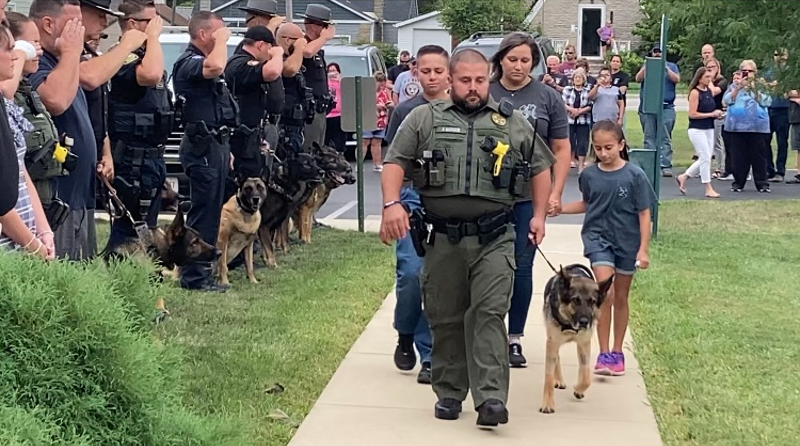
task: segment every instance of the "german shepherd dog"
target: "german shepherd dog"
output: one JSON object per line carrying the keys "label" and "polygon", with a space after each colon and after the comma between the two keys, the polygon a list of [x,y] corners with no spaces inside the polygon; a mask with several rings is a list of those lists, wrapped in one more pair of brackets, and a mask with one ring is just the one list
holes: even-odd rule
{"label": "german shepherd dog", "polygon": [[178,206],[176,214],[173,220],[170,224],[151,229],[145,239],[131,238],[113,246],[107,245],[101,254],[107,262],[127,256],[142,258],[146,256],[159,264],[174,276],[177,272],[176,268],[199,262],[214,262],[222,254],[214,246],[204,241],[197,231],[185,225],[183,206]]}
{"label": "german shepherd dog", "polygon": [[273,241],[276,233],[284,224],[288,224],[290,218],[301,203],[301,199],[306,193],[308,189],[313,187],[322,180],[324,173],[317,165],[313,156],[307,153],[295,153],[290,150],[282,150],[283,159],[275,162],[267,184],[268,192],[264,203],[261,207],[261,222],[258,232],[262,258],[267,266],[272,267],[276,266]]}
{"label": "german shepherd dog", "polygon": [[313,188],[292,217],[293,226],[297,228],[300,241],[304,243],[310,243],[314,216],[318,210],[322,207],[329,197],[332,190],[346,184],[354,184],[356,179],[352,171],[352,167],[343,154],[333,149],[332,144],[320,146],[313,142],[312,152],[318,165],[325,173],[322,183]]}
{"label": "german shepherd dog", "polygon": [[613,280],[613,276],[601,283],[597,283],[591,270],[582,264],[571,264],[563,268],[547,281],[544,292],[544,303],[543,310],[547,333],[545,377],[542,406],[539,411],[546,414],[554,413],[554,388],[565,389],[566,385],[563,378],[559,352],[562,345],[571,342],[576,342],[579,361],[579,378],[572,394],[578,399],[582,399],[591,383],[590,364],[591,344],[594,324],[599,317],[601,307]]}
{"label": "german shepherd dog", "polygon": [[229,199],[222,208],[219,230],[217,240],[217,247],[222,253],[216,265],[216,274],[220,284],[229,285],[228,276],[228,262],[236,257],[244,250],[245,266],[248,278],[251,283],[258,283],[254,275],[253,262],[253,249],[261,221],[261,207],[265,200],[267,193],[267,188],[263,179],[259,177],[249,178],[237,175],[236,180],[238,188],[236,194]]}

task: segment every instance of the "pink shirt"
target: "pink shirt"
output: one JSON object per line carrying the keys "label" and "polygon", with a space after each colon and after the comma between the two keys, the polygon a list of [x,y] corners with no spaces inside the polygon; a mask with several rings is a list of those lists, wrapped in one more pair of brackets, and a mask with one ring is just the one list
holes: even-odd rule
{"label": "pink shirt", "polygon": [[341,117],[341,85],[340,80],[328,78],[328,87],[332,95],[335,99],[336,103],[335,107],[331,110],[327,116],[328,118]]}

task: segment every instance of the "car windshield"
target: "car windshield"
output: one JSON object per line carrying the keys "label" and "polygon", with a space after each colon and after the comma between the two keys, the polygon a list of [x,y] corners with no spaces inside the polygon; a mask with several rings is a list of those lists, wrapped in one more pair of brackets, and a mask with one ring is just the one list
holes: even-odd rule
{"label": "car windshield", "polygon": [[[458,49],[459,50],[468,48],[476,50],[480,52],[491,62],[491,60],[499,48],[499,43],[498,45],[488,44],[483,45],[465,46]],[[533,66],[532,69],[531,74],[534,78],[538,78],[539,75],[543,74],[543,68],[544,62]]]}
{"label": "car windshield", "polygon": [[341,69],[341,77],[354,77],[356,76],[369,77],[372,75],[369,68],[369,64],[366,56],[354,55],[343,55],[329,54],[325,53],[325,59],[328,64],[333,63],[337,63]]}
{"label": "car windshield", "polygon": [[[173,67],[175,62],[182,53],[186,50],[188,43],[182,42],[171,42],[167,43],[161,43],[162,50],[164,58],[164,68],[167,72],[169,77],[171,76]],[[227,47],[228,51],[228,57],[232,56],[235,50],[237,45],[231,44],[229,43]]]}

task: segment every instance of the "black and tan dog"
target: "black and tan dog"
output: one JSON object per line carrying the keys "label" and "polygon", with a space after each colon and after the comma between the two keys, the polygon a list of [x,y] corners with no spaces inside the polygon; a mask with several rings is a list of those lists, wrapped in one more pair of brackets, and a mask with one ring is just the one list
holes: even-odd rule
{"label": "black and tan dog", "polygon": [[314,216],[325,203],[334,189],[346,184],[353,184],[357,181],[353,174],[352,167],[343,154],[337,151],[330,144],[321,146],[314,142],[312,149],[312,153],[318,166],[325,172],[322,182],[311,191],[292,217],[293,226],[297,228],[300,241],[304,243],[311,243],[311,232],[314,221]]}
{"label": "black and tan dog", "polygon": [[164,274],[176,277],[177,273],[177,268],[199,262],[212,262],[217,260],[221,253],[212,245],[204,241],[197,231],[186,226],[182,206],[178,206],[176,214],[172,222],[150,230],[144,239],[130,238],[120,243],[112,245],[109,243],[100,254],[107,262],[124,257],[143,258],[148,258],[158,263],[165,269]]}
{"label": "black and tan dog", "polygon": [[547,281],[544,292],[544,303],[543,310],[547,334],[545,376],[542,405],[539,412],[550,414],[554,412],[554,388],[565,389],[566,385],[563,378],[559,352],[562,345],[571,342],[576,342],[579,362],[579,377],[573,393],[576,399],[582,399],[591,383],[590,365],[591,345],[594,326],[599,317],[601,307],[613,280],[613,276],[602,283],[597,283],[591,270],[582,264],[572,264],[564,267]]}
{"label": "black and tan dog", "polygon": [[284,158],[275,162],[267,185],[268,191],[266,199],[261,208],[261,222],[258,233],[262,258],[267,266],[276,267],[276,262],[273,241],[277,233],[288,221],[302,202],[302,198],[309,188],[314,188],[316,184],[320,182],[324,173],[317,165],[313,156],[307,153],[296,154],[285,150],[281,152]]}
{"label": "black and tan dog", "polygon": [[222,208],[217,243],[217,247],[222,253],[216,265],[215,272],[220,284],[228,285],[228,262],[236,257],[244,250],[245,266],[248,278],[251,283],[258,283],[254,275],[253,258],[254,245],[261,222],[261,207],[264,203],[267,195],[267,188],[264,181],[258,177],[245,178],[237,175],[236,181],[238,188],[236,194],[229,199]]}

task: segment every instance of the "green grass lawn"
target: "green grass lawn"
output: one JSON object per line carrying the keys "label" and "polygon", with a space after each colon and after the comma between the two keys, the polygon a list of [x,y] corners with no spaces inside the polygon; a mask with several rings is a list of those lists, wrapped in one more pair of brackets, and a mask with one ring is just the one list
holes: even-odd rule
{"label": "green grass lawn", "polygon": [[[176,286],[165,299],[172,316],[156,331],[160,340],[181,346],[187,359],[183,372],[188,390],[184,401],[201,413],[212,413],[240,419],[255,446],[282,446],[288,443],[296,428],[309,411],[345,355],[378,308],[394,282],[394,250],[382,245],[376,235],[321,229],[314,231],[311,245],[293,246],[288,254],[278,256],[278,269],[257,268],[261,261],[257,260],[256,275],[260,284],[249,284],[241,267],[230,274],[232,288],[225,294],[187,292]],[[102,248],[107,240],[108,222],[98,221],[98,239]],[[277,383],[286,390],[274,393]]]}
{"label": "green grass lawn", "polygon": [[796,421],[800,408],[800,326],[798,322],[800,277],[796,270],[800,260],[797,219],[800,214],[800,200],[719,202],[682,200],[663,203],[661,207],[659,239],[651,248],[651,268],[637,275],[631,297],[631,327],[651,402],[658,420],[662,437],[667,446],[710,446],[795,445],[800,437],[800,425]]}
{"label": "green grass lawn", "polygon": [[[672,134],[673,162],[673,167],[687,167],[691,165],[692,161],[691,157],[694,155],[694,149],[688,138],[688,112],[684,111],[676,111],[676,122]],[[625,135],[628,143],[631,148],[644,148],[644,142],[643,133],[638,114],[635,110],[626,110],[625,117],[626,123]]]}

